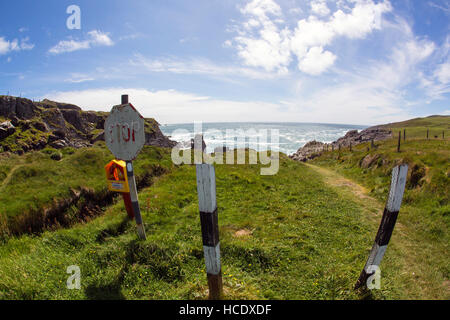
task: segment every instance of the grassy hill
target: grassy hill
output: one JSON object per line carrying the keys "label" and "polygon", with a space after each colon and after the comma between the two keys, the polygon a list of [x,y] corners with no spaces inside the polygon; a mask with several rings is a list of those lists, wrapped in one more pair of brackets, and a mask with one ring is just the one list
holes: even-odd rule
{"label": "grassy hill", "polygon": [[[0,240],[11,235],[40,232],[47,228],[54,229],[60,226],[68,226],[81,220],[85,220],[102,213],[105,207],[113,202],[115,196],[106,189],[104,167],[113,157],[102,142],[98,142],[94,147],[81,149],[65,148],[58,150],[48,147],[40,151],[28,153],[22,156],[11,154],[0,156]],[[171,169],[170,152],[166,149],[145,146],[142,154],[135,163],[138,186],[144,187],[150,185],[152,176],[158,176]]]}

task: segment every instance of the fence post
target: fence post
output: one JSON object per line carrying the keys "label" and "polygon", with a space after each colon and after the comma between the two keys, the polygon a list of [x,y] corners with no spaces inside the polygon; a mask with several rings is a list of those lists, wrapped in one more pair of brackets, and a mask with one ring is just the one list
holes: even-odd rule
{"label": "fence post", "polygon": [[126,165],[129,185],[131,205],[133,210],[134,215],[137,226],[137,229],[139,237],[144,240],[146,239],[145,229],[143,223],[138,200],[138,196],[133,166],[132,161],[126,161]]}
{"label": "fence post", "polygon": [[427,129],[427,141],[429,138],[429,129]]}
{"label": "fence post", "polygon": [[406,129],[404,129],[403,133],[404,143],[406,140]]}
{"label": "fence post", "polygon": [[397,150],[398,154],[400,152],[401,140],[401,131],[399,131],[398,141]]}
{"label": "fence post", "polygon": [[355,286],[355,289],[366,286],[368,278],[374,273],[369,273],[373,266],[379,266],[385,253],[397,219],[401,204],[405,187],[408,169],[408,165],[404,164],[405,165],[396,166],[392,171],[391,184],[387,203],[385,207],[380,225],[372,248],[366,263]]}
{"label": "fence post", "polygon": [[196,164],[197,187],[202,235],[205,262],[208,282],[209,292],[209,299],[214,300],[218,300],[222,298],[223,288],[221,270],[219,233],[217,204],[216,199],[216,191],[215,170],[213,165],[207,164]]}

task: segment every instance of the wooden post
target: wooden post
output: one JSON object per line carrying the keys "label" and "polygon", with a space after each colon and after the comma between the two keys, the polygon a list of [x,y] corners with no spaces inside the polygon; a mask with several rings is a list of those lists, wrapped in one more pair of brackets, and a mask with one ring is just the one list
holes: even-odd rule
{"label": "wooden post", "polygon": [[403,139],[405,143],[406,139],[406,129],[404,129],[403,134],[403,138],[405,139]]}
{"label": "wooden post", "polygon": [[[123,196],[128,215],[131,219],[134,217],[136,221],[138,234],[141,239],[146,239],[145,228],[144,228],[138,200],[138,196],[133,166],[132,161],[126,161],[126,164],[130,193]],[[129,95],[122,95],[121,100],[121,104],[129,104]]]}
{"label": "wooden post", "polygon": [[369,271],[375,266],[378,267],[386,251],[390,239],[393,232],[400,208],[404,192],[408,169],[408,165],[404,164],[394,168],[392,172],[391,184],[388,198],[379,228],[376,236],[375,241],[366,263],[355,286],[356,289],[367,285],[367,279],[374,273]]}
{"label": "wooden post", "polygon": [[398,143],[397,148],[397,152],[400,152],[401,140],[401,131],[399,131]]}
{"label": "wooden post", "polygon": [[374,149],[375,147],[374,143],[374,139],[372,139],[371,142],[371,148]]}
{"label": "wooden post", "polygon": [[197,186],[201,226],[205,261],[209,291],[209,299],[214,300],[218,300],[222,298],[223,292],[223,288],[221,271],[220,250],[218,219],[218,215],[216,199],[216,193],[215,170],[213,165],[207,164],[196,164]]}
{"label": "wooden post", "polygon": [[352,152],[352,144],[350,141],[349,148],[350,152]]}
{"label": "wooden post", "polygon": [[429,138],[429,129],[427,129],[427,141]]}
{"label": "wooden post", "polygon": [[132,161],[126,161],[126,164],[130,193],[131,204],[136,222],[138,234],[141,239],[145,240],[146,238],[145,230],[144,228],[138,200],[138,196],[133,166]]}

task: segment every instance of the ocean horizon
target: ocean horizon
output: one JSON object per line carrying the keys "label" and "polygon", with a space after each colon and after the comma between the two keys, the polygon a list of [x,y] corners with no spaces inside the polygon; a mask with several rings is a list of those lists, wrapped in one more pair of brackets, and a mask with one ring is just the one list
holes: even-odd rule
{"label": "ocean horizon", "polygon": [[[249,147],[260,151],[271,150],[279,151],[289,155],[295,152],[302,147],[308,142],[314,140],[326,143],[330,143],[345,135],[349,130],[362,130],[370,126],[364,125],[318,123],[285,122],[211,122],[207,123],[202,123],[202,130],[205,134],[204,139],[207,147],[206,152],[213,152],[215,148],[224,146],[231,149],[236,148]],[[194,137],[194,123],[183,123],[179,124],[166,124],[159,126],[164,135],[177,142],[187,142]],[[272,143],[270,137],[270,130],[278,130],[279,134],[279,144]],[[265,131],[268,135],[267,141],[259,139],[264,136]],[[226,136],[227,130],[233,130],[234,134]],[[211,132],[216,130],[217,134],[208,134],[207,131]],[[243,141],[243,135],[245,135],[245,144]],[[250,135],[245,133],[253,131]],[[254,138],[259,140],[255,143]]]}

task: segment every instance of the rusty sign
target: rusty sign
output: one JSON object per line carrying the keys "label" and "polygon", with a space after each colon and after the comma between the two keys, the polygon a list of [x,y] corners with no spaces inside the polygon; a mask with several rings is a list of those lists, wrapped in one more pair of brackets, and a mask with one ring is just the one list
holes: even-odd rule
{"label": "rusty sign", "polygon": [[110,114],[105,122],[105,141],[107,146],[117,159],[121,160],[130,161],[135,159],[145,143],[145,126],[144,119],[130,103],[118,105],[113,107]]}

